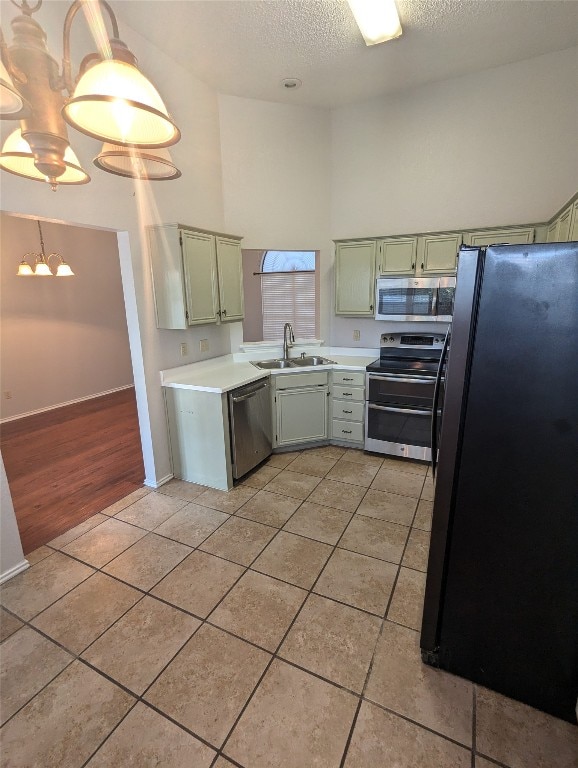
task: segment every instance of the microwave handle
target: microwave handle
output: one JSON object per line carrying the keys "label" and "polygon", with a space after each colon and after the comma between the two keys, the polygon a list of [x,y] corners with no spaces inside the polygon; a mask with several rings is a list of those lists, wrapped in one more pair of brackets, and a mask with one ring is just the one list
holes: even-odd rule
{"label": "microwave handle", "polygon": [[[438,285],[434,291],[433,290],[432,305],[432,316],[436,316],[437,314],[438,293],[439,289],[439,282]],[[422,267],[423,269],[423,264]]]}

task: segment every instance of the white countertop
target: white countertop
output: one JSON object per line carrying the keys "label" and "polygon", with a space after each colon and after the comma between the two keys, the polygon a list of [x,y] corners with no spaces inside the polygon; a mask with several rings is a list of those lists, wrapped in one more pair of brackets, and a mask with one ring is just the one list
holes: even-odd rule
{"label": "white countertop", "polygon": [[[316,370],[344,369],[349,370],[363,370],[379,356],[379,351],[324,347],[307,351],[333,360],[331,364],[319,366],[311,366],[270,371],[259,369],[251,363],[248,359],[271,359],[282,356],[269,353],[266,357],[252,353],[239,353],[219,357],[166,370],[160,372],[162,386],[220,393],[224,393],[271,375],[281,375]],[[296,349],[291,356],[298,357]]]}

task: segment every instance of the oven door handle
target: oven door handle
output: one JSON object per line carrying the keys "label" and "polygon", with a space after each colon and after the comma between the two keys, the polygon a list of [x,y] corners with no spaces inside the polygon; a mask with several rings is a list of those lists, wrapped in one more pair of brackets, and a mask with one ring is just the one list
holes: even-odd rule
{"label": "oven door handle", "polygon": [[407,377],[390,374],[390,375],[368,375],[369,380],[378,381],[385,381],[401,383],[407,383],[430,384],[435,383],[435,377],[424,378],[418,377]]}
{"label": "oven door handle", "polygon": [[437,465],[437,416],[439,397],[444,366],[451,336],[451,326],[449,326],[446,335],[440,358],[434,389],[432,408],[431,433],[431,459],[432,475],[435,481]]}
{"label": "oven door handle", "polygon": [[371,403],[368,403],[368,409],[380,410],[383,411],[397,413],[418,415],[431,416],[431,411],[427,410],[421,410],[405,408],[399,408],[386,406],[382,406]]}

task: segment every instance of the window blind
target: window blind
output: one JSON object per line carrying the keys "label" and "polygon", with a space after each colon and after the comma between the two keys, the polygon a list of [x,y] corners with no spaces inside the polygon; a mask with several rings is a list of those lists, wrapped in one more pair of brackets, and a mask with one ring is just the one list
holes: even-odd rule
{"label": "window blind", "polygon": [[315,293],[315,273],[295,271],[288,274],[271,273],[262,275],[261,279],[263,320],[263,341],[280,341],[283,337],[283,327],[286,322],[291,322],[294,332],[295,338],[315,338],[316,332]]}

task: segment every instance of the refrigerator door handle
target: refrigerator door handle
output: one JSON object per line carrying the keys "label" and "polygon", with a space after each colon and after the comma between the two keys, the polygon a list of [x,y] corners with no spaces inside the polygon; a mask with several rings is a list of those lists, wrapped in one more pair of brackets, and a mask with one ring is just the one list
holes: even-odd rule
{"label": "refrigerator door handle", "polygon": [[451,326],[449,326],[446,335],[440,358],[434,389],[432,408],[431,433],[431,459],[432,475],[435,480],[437,466],[437,434],[438,428],[437,421],[439,397],[443,372],[451,335]]}

